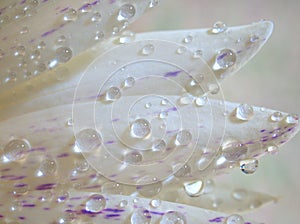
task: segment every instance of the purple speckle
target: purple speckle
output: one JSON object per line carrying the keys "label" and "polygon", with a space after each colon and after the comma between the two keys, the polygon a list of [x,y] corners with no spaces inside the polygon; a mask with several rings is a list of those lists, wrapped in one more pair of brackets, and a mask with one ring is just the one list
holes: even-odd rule
{"label": "purple speckle", "polygon": [[46,183],[48,184],[43,184],[36,187],[36,190],[49,190],[54,188],[55,187],[55,183]]}
{"label": "purple speckle", "polygon": [[66,7],[62,9],[61,8],[60,13],[62,13],[68,10],[69,8],[70,7]]}
{"label": "purple speckle", "polygon": [[24,204],[23,207],[35,207],[35,204]]}
{"label": "purple speckle", "polygon": [[67,153],[63,153],[59,155],[58,154],[57,158],[61,158],[68,157],[70,155]]}
{"label": "purple speckle", "polygon": [[20,216],[19,219],[21,220],[25,220],[25,217],[24,216]]}
{"label": "purple speckle", "polygon": [[182,71],[175,71],[171,72],[167,72],[164,76],[165,77],[175,77]]}

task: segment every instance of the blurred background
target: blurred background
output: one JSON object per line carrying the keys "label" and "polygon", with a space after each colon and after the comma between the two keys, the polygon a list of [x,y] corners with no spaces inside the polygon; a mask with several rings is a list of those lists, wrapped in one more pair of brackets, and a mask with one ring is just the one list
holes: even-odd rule
{"label": "blurred background", "polygon": [[[262,51],[234,76],[228,78],[221,84],[226,100],[237,102],[243,102],[259,106],[300,114],[300,76],[299,72],[300,60],[300,29],[299,25],[300,19],[300,0],[284,0],[228,0],[224,1],[216,0],[161,0],[159,7],[153,9],[130,28],[135,31],[167,30],[176,29],[209,28],[217,21],[223,21],[229,26],[248,24],[262,19],[273,20],[275,27],[273,35]],[[291,224],[300,223],[300,133],[294,139],[283,147],[278,155],[270,156],[261,159],[259,168],[255,174],[250,176],[243,175],[239,170],[225,177],[227,183],[271,194],[279,198],[278,203],[267,206],[248,215],[258,221],[271,224]]]}

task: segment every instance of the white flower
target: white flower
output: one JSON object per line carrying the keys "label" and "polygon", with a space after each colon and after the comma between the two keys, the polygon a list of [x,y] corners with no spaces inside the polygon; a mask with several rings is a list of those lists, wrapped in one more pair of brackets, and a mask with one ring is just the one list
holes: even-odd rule
{"label": "white flower", "polygon": [[225,78],[239,69],[258,52],[271,35],[273,24],[267,20],[250,25],[238,27],[228,27],[223,23],[219,22],[209,29],[169,31],[136,34],[122,30],[147,9],[155,6],[158,1],[102,1],[96,0],[85,3],[78,1],[3,1],[0,5],[1,26],[0,31],[1,112],[0,116],[1,182],[0,220],[4,222],[38,223],[162,223],[256,223],[243,221],[242,217],[234,214],[257,208],[276,199],[271,196],[242,189],[235,190],[217,185],[210,179],[238,167],[247,175],[256,172],[259,157],[268,153],[273,153],[299,131],[297,115],[241,104],[224,101],[219,83]]}

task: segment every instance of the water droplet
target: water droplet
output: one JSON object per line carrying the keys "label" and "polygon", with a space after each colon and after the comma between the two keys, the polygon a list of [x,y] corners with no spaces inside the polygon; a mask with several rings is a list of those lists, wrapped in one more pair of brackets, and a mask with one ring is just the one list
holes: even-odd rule
{"label": "water droplet", "polygon": [[130,152],[125,155],[124,161],[131,164],[137,164],[141,162],[142,162],[143,158],[143,156],[140,152],[136,151],[132,151],[134,152]]}
{"label": "water droplet", "polygon": [[65,44],[66,38],[64,35],[60,35],[62,36],[57,37],[55,41],[56,44],[58,45],[62,45],[64,42]]}
{"label": "water droplet", "polygon": [[42,194],[40,198],[38,199],[42,202],[50,202],[51,201],[53,197],[53,193],[50,191],[42,191]]}
{"label": "water droplet", "polygon": [[97,31],[94,38],[96,41],[100,41],[104,39],[105,34],[101,31]]}
{"label": "water droplet", "polygon": [[281,120],[283,116],[281,112],[275,112],[270,116],[270,120],[274,122],[277,122]]}
{"label": "water droplet", "polygon": [[74,222],[77,218],[76,212],[69,210],[68,210],[64,212],[62,216],[58,218],[58,223],[61,224],[69,224]]}
{"label": "water droplet", "polygon": [[98,194],[92,194],[87,200],[85,204],[85,210],[89,212],[96,213],[100,212],[101,211],[105,208],[106,204],[106,200],[105,199],[102,195]]}
{"label": "water droplet", "polygon": [[122,87],[126,88],[130,88],[134,86],[135,82],[135,79],[133,77],[129,77],[125,79],[122,84]]}
{"label": "water droplet", "polygon": [[56,58],[60,63],[64,63],[68,61],[72,58],[73,53],[71,49],[67,47],[61,47],[57,49],[56,50]]}
{"label": "water droplet", "polygon": [[101,146],[102,142],[102,138],[98,132],[96,130],[92,129],[83,129],[83,130],[76,134],[76,139],[75,148],[76,146],[78,150],[74,150],[76,151],[85,152],[92,152],[96,150]]}
{"label": "water droplet", "polygon": [[240,161],[240,169],[243,173],[248,174],[252,174],[257,170],[258,164],[258,160],[256,159],[247,159]]}
{"label": "water droplet", "polygon": [[154,183],[141,186],[137,186],[137,190],[139,193],[141,195],[148,198],[151,198],[155,196],[161,191],[162,187],[162,183],[161,182],[158,182]]}
{"label": "water droplet", "polygon": [[270,145],[268,146],[267,147],[267,152],[268,152],[274,155],[278,153],[279,151],[279,147],[275,145]]}
{"label": "water droplet", "polygon": [[119,206],[120,208],[124,208],[128,205],[128,201],[127,200],[123,200],[119,202]]}
{"label": "water droplet", "polygon": [[236,118],[243,121],[247,121],[251,119],[254,115],[254,110],[252,106],[247,104],[241,104],[236,108],[236,112],[235,114]]}
{"label": "water droplet", "polygon": [[31,10],[38,6],[39,2],[38,0],[32,0],[28,2],[29,3],[25,5],[23,9],[24,12]]}
{"label": "water droplet", "polygon": [[130,4],[125,4],[120,7],[117,19],[119,21],[131,19],[135,14],[136,11],[134,6]]}
{"label": "water droplet", "polygon": [[213,180],[209,179],[205,181],[203,191],[202,190],[203,194],[208,194],[213,192],[215,188],[215,184]]}
{"label": "water droplet", "polygon": [[191,35],[187,35],[189,36],[184,37],[182,41],[183,43],[188,44],[186,43],[191,43],[193,39],[193,36]]}
{"label": "water droplet", "polygon": [[38,49],[43,50],[46,48],[46,43],[43,41],[41,41],[37,46]]}
{"label": "water droplet", "polygon": [[290,114],[285,117],[285,122],[288,124],[297,124],[299,120],[299,116],[295,114]]}
{"label": "water droplet", "polygon": [[154,208],[158,208],[161,204],[161,200],[159,199],[152,199],[150,202],[150,206]]}
{"label": "water droplet", "polygon": [[161,101],[161,105],[165,106],[166,105],[170,102],[166,99],[162,99]]}
{"label": "water droplet", "polygon": [[91,20],[93,22],[100,22],[102,18],[102,15],[98,12],[96,12],[92,15]]}
{"label": "water droplet", "polygon": [[175,145],[180,146],[188,145],[192,140],[192,135],[190,131],[186,130],[182,130],[177,133],[175,141]]}
{"label": "water droplet", "polygon": [[56,200],[58,203],[62,203],[66,202],[69,198],[69,192],[67,190],[63,189],[59,189],[56,193]]}
{"label": "water droplet", "polygon": [[242,216],[235,214],[228,216],[225,221],[224,224],[244,224],[244,220]]}
{"label": "water droplet", "polygon": [[193,52],[193,58],[197,59],[202,57],[203,53],[203,51],[201,50],[197,50]]}
{"label": "water droplet", "polygon": [[253,44],[254,43],[255,43],[259,41],[259,37],[257,35],[253,34],[249,36],[249,42]]}
{"label": "water droplet", "polygon": [[4,154],[3,154],[6,159],[10,161],[15,161],[23,159],[30,148],[30,145],[28,141],[27,140],[19,139],[14,139],[10,141],[5,146],[3,150]]}
{"label": "water droplet", "polygon": [[211,94],[218,94],[220,90],[220,86],[216,83],[209,83],[208,85],[208,89]]}
{"label": "water droplet", "polygon": [[217,55],[216,56],[214,66],[213,64],[213,69],[215,70],[226,69],[232,66],[236,63],[236,53],[229,49],[222,49],[224,50],[219,51]]}
{"label": "water droplet", "polygon": [[180,55],[185,53],[187,51],[186,47],[179,47],[178,49],[177,47],[176,53]]}
{"label": "water droplet", "polygon": [[76,171],[77,171],[81,173],[83,173],[89,170],[89,166],[90,167],[88,162],[84,159],[80,160],[76,162],[76,169],[75,167]]}
{"label": "water droplet", "polygon": [[63,20],[66,21],[73,21],[77,20],[78,15],[76,10],[74,9],[68,9],[68,10],[64,15]]}
{"label": "water droplet", "polygon": [[28,34],[29,30],[28,27],[24,26],[26,27],[22,27],[21,31],[20,29],[20,34],[25,35],[23,34]]}
{"label": "water droplet", "polygon": [[159,0],[150,0],[149,7],[150,8],[156,7],[159,3]]}
{"label": "water droplet", "polygon": [[73,119],[72,118],[68,118],[66,122],[66,124],[68,127],[72,127],[73,125]]}
{"label": "water droplet", "polygon": [[105,100],[111,102],[118,100],[121,97],[122,93],[121,95],[121,90],[117,87],[111,87],[106,91],[105,96]]}
{"label": "water droplet", "polygon": [[222,155],[227,159],[225,160],[232,161],[237,161],[244,158],[247,154],[248,150],[247,146],[242,144],[241,142],[231,141],[227,141],[229,142],[224,142],[222,145]]}
{"label": "water droplet", "polygon": [[141,51],[141,54],[146,56],[150,55],[154,52],[155,48],[153,44],[148,44],[144,46]]}
{"label": "water droplet", "polygon": [[150,103],[146,103],[145,106],[146,110],[147,109],[151,108],[152,104]]}
{"label": "water droplet", "polygon": [[152,151],[159,152],[164,152],[166,148],[167,145],[165,141],[163,140],[155,140],[152,144]]}
{"label": "water droplet", "polygon": [[128,31],[123,32],[122,34],[118,39],[118,43],[121,44],[129,43],[133,41],[135,37],[135,33]]}
{"label": "water droplet", "polygon": [[23,183],[17,183],[13,186],[12,191],[13,195],[18,196],[23,195],[27,193],[28,193],[29,189],[29,186],[27,184]]}
{"label": "water droplet", "polygon": [[189,175],[191,172],[191,167],[188,165],[186,164],[178,170],[174,175],[174,176],[179,177],[183,177]]}
{"label": "water droplet", "polygon": [[179,99],[179,104],[184,105],[188,105],[192,103],[194,98],[192,95],[188,94],[186,94],[182,95]]}
{"label": "water droplet", "polygon": [[40,51],[38,50],[33,50],[35,51],[31,52],[30,57],[31,60],[36,60],[40,59]]}
{"label": "water droplet", "polygon": [[220,21],[219,21],[215,23],[214,24],[211,30],[210,29],[210,33],[215,34],[219,34],[225,32],[227,29],[227,25],[224,23]]}
{"label": "water droplet", "polygon": [[14,56],[19,57],[24,57],[26,53],[26,48],[23,46],[17,46],[15,52],[14,51]]}
{"label": "water droplet", "polygon": [[132,137],[141,139],[142,138],[146,138],[151,132],[151,126],[149,122],[145,119],[137,119],[131,124],[130,129],[130,133]]}
{"label": "water droplet", "polygon": [[164,119],[168,117],[168,112],[167,111],[163,111],[159,113],[159,117],[160,119]]}
{"label": "water droplet", "polygon": [[42,161],[39,169],[37,175],[40,176],[49,176],[55,174],[57,170],[57,164],[55,160],[53,159],[46,159]]}
{"label": "water droplet", "polygon": [[186,218],[185,218],[184,214],[183,214],[179,212],[174,211],[170,211],[170,212],[165,213],[160,221],[160,224],[187,224]]}
{"label": "water droplet", "polygon": [[184,187],[186,194],[192,197],[196,197],[200,195],[202,191],[203,187],[203,181],[199,180],[199,181],[190,182],[186,183],[184,183]]}
{"label": "water droplet", "polygon": [[202,106],[206,105],[207,101],[207,97],[205,96],[201,96],[203,97],[199,97],[195,99],[195,102],[196,106],[202,107]]}
{"label": "water droplet", "polygon": [[246,190],[242,189],[235,189],[232,193],[232,197],[236,200],[240,201],[245,199],[246,198],[248,194]]}
{"label": "water droplet", "polygon": [[102,185],[101,192],[105,193],[103,194],[108,194],[119,195],[123,194],[124,188],[123,190],[123,185],[120,184],[115,182],[107,182]]}
{"label": "water droplet", "polygon": [[140,208],[136,209],[132,214],[131,217],[131,224],[150,224],[151,222],[151,215],[149,211],[144,208]]}

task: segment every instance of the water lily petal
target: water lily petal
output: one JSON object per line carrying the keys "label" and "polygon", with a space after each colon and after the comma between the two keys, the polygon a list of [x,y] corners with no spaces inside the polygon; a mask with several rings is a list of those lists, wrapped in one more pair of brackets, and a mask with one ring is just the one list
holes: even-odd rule
{"label": "water lily petal", "polygon": [[9,1],[1,2],[1,17],[0,38],[1,42],[0,51],[0,63],[1,83],[5,84],[1,89],[3,92],[16,84],[33,77],[68,61],[72,58],[89,48],[113,35],[117,34],[145,12],[149,7],[150,1],[138,1],[134,0],[122,1],[112,1],[108,0],[102,1],[96,0],[84,1],[86,2],[69,0],[63,1],[40,1],[36,0],[24,1]]}

